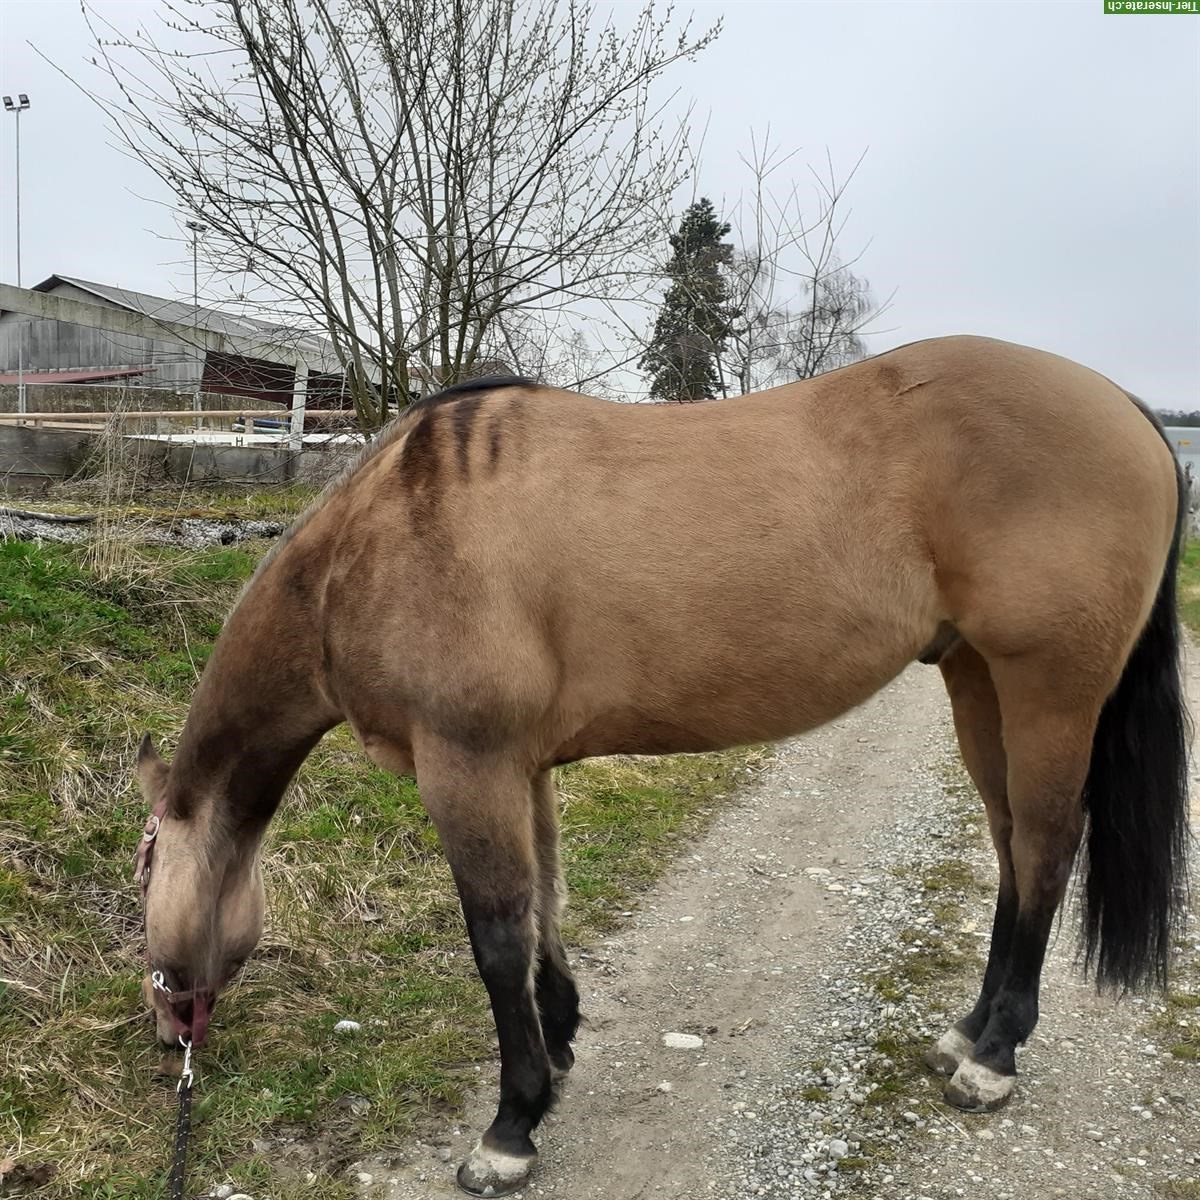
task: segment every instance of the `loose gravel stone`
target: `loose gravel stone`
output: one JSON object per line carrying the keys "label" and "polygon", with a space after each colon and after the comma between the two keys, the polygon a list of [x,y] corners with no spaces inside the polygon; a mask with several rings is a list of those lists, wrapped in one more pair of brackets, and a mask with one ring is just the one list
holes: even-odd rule
{"label": "loose gravel stone", "polygon": [[118,524],[62,524],[30,517],[0,515],[0,537],[21,540],[78,544],[92,540],[101,529],[105,536],[145,545],[163,545],[194,549],[217,545],[233,545],[247,540],[279,537],[287,526],[283,522],[252,519],[244,520],[223,520],[204,518],[177,518],[169,521],[151,522],[134,518]]}

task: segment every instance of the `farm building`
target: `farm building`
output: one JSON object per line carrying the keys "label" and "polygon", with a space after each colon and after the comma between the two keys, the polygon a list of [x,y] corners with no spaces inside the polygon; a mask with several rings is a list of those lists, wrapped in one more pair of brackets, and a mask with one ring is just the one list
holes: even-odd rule
{"label": "farm building", "polygon": [[[87,326],[0,309],[0,384],[16,384],[22,375],[27,390],[46,384],[119,384],[172,390],[180,393],[239,396],[254,401],[289,405],[293,391],[297,357],[308,363],[307,403],[309,407],[341,407],[344,382],[329,342],[317,336],[246,316],[232,316],[215,309],[61,275],[53,275],[30,290],[113,310],[112,328]],[[189,339],[187,330],[221,334],[232,340],[253,341],[261,350],[255,357],[203,348],[203,338]],[[143,322],[138,332],[131,332],[119,318],[125,313],[163,323],[161,331],[147,337]],[[271,345],[277,345],[279,355],[272,357]]]}

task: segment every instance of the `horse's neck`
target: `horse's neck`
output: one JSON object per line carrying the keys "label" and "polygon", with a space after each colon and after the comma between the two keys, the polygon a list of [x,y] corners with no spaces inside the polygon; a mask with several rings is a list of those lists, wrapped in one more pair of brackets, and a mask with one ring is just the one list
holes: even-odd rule
{"label": "horse's neck", "polygon": [[269,573],[251,590],[229,618],[197,688],[171,767],[169,790],[179,816],[206,807],[211,822],[233,831],[261,829],[272,816],[291,778],[323,734],[340,720],[321,686],[320,635],[309,613],[294,612],[289,590],[275,585]]}

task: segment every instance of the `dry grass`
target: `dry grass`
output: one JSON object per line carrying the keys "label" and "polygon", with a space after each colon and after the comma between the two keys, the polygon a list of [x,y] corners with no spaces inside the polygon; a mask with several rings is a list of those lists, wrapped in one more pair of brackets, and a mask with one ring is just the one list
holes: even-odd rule
{"label": "dry grass", "polygon": [[[257,560],[253,550],[224,549],[189,555],[164,550],[103,562],[81,550],[0,542],[0,977],[0,1159],[16,1157],[19,1169],[5,1176],[11,1193],[38,1180],[37,1196],[149,1200],[162,1195],[173,1100],[138,995],[143,945],[130,861],[145,813],[128,773],[136,742],[146,728],[172,744],[226,607]],[[476,1063],[493,1053],[485,996],[475,976],[448,872],[412,784],[371,768],[344,731],[334,731],[306,764],[272,828],[266,854],[271,917],[263,947],[218,1009],[211,1045],[200,1058],[194,1189],[228,1177],[253,1194],[321,1200],[353,1194],[340,1171],[354,1156],[401,1140],[426,1113],[459,1102]],[[714,755],[662,760],[609,760],[561,771],[567,868],[574,897],[573,938],[607,926],[660,869],[670,849],[730,787],[746,756]],[[320,1149],[290,1161],[271,1140],[283,1130]],[[363,1023],[360,1039],[335,1039],[331,1026],[345,1016]],[[346,1097],[364,1097],[371,1107],[357,1117],[345,1107]]]}

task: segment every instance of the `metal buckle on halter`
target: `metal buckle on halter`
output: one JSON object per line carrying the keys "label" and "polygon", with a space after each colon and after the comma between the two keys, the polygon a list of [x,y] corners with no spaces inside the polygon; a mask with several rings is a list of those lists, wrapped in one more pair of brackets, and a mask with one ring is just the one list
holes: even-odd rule
{"label": "metal buckle on halter", "polygon": [[151,870],[151,863],[154,846],[161,829],[162,814],[152,813],[147,820],[134,857],[135,869],[135,879],[141,886],[144,894],[148,886]]}

